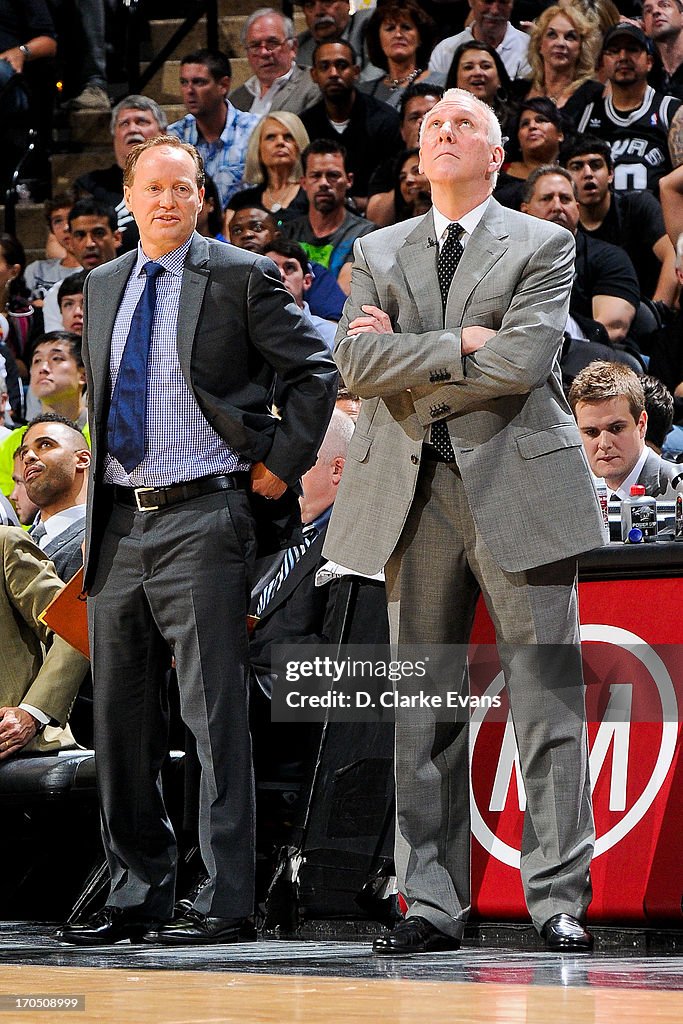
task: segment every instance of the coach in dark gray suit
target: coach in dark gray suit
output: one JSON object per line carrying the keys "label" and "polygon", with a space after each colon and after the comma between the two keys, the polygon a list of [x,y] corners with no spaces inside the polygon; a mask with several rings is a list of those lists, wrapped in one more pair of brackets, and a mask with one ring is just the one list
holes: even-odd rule
{"label": "coach in dark gray suit", "polygon": [[[421,146],[421,166],[431,182],[434,209],[424,217],[375,232],[356,242],[351,295],[338,331],[335,356],[347,385],[364,399],[323,552],[336,561],[371,575],[385,566],[392,638],[399,643],[466,644],[480,589],[494,623],[514,721],[527,800],[522,849],[522,876],[530,916],[552,950],[590,949],[591,939],[581,923],[590,899],[589,865],[595,840],[590,803],[584,702],[578,643],[576,554],[604,542],[600,514],[577,430],[562,392],[558,360],[573,273],[574,242],[569,232],[500,207],[490,196],[503,155],[499,125],[491,111],[468,93],[453,89],[426,115]],[[454,725],[398,715],[396,735],[397,873],[409,914],[393,933],[375,940],[377,953],[411,953],[458,948],[469,910],[469,800],[466,735]],[[555,645],[553,673],[545,675],[542,645]],[[459,678],[443,679],[443,689],[457,689]]]}
{"label": "coach in dark gray suit", "polygon": [[[256,937],[249,919],[254,901],[254,799],[248,719],[246,614],[255,552],[254,503],[276,508],[288,501],[289,489],[314,462],[332,409],[337,375],[320,339],[282,287],[276,268],[263,258],[199,236],[194,229],[203,198],[203,167],[194,148],[164,136],[142,143],[128,156],[123,193],[140,231],[140,248],[90,275],[86,281],[84,347],[91,415],[94,468],[89,496],[85,584],[87,589],[95,700],[95,738],[104,841],[112,883],[105,908],[91,920],[62,928],[63,940],[92,945],[139,937],[170,944],[236,941]],[[184,720],[195,736],[201,768],[199,833],[201,853],[209,878],[189,916],[167,923],[173,908],[177,850],[160,789],[160,770],[166,751],[167,720],[162,680],[174,654]],[[276,374],[287,393],[278,419],[269,409]]]}

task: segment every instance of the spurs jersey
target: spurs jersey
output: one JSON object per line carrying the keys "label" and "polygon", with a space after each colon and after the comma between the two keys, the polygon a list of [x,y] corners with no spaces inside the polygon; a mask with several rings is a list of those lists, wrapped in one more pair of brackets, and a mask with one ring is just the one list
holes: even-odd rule
{"label": "spurs jersey", "polygon": [[614,106],[611,96],[593,101],[585,107],[576,130],[598,136],[610,144],[614,166],[614,189],[620,191],[638,191],[647,190],[657,193],[659,179],[672,170],[667,140],[671,119],[682,102],[678,99],[658,93],[648,85],[642,104],[638,108],[627,113],[618,111]]}

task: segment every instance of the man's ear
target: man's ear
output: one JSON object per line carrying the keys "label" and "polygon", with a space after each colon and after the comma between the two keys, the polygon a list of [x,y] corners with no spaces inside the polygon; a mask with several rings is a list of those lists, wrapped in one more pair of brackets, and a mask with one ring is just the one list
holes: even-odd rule
{"label": "man's ear", "polygon": [[116,230],[113,234],[114,243],[116,250],[120,248],[122,244],[122,236],[120,230]]}
{"label": "man's ear", "polygon": [[80,470],[86,470],[91,466],[92,456],[90,449],[81,449],[76,452],[76,468]]}

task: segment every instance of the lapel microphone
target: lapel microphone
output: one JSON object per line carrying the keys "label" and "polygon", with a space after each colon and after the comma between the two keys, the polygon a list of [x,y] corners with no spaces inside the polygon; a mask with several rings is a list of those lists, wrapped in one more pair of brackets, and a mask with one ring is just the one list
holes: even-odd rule
{"label": "lapel microphone", "polygon": [[432,239],[431,237],[428,237],[427,246],[427,248],[436,247],[438,244],[436,239]]}

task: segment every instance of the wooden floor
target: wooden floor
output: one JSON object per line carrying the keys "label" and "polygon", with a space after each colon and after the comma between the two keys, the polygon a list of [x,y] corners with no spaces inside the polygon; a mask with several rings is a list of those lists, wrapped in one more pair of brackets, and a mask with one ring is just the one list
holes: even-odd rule
{"label": "wooden floor", "polygon": [[[83,1024],[283,1024],[342,1022],[346,1024],[422,1024],[596,1024],[680,1024],[683,1019],[683,992],[605,987],[575,987],[489,982],[469,983],[428,981],[306,977],[194,971],[127,970],[123,969],[14,967],[0,966],[0,1024],[58,1024],[62,1021]],[[74,1012],[28,1009],[17,1012],[6,1008],[8,996],[79,996],[85,1000],[85,1009]]]}

